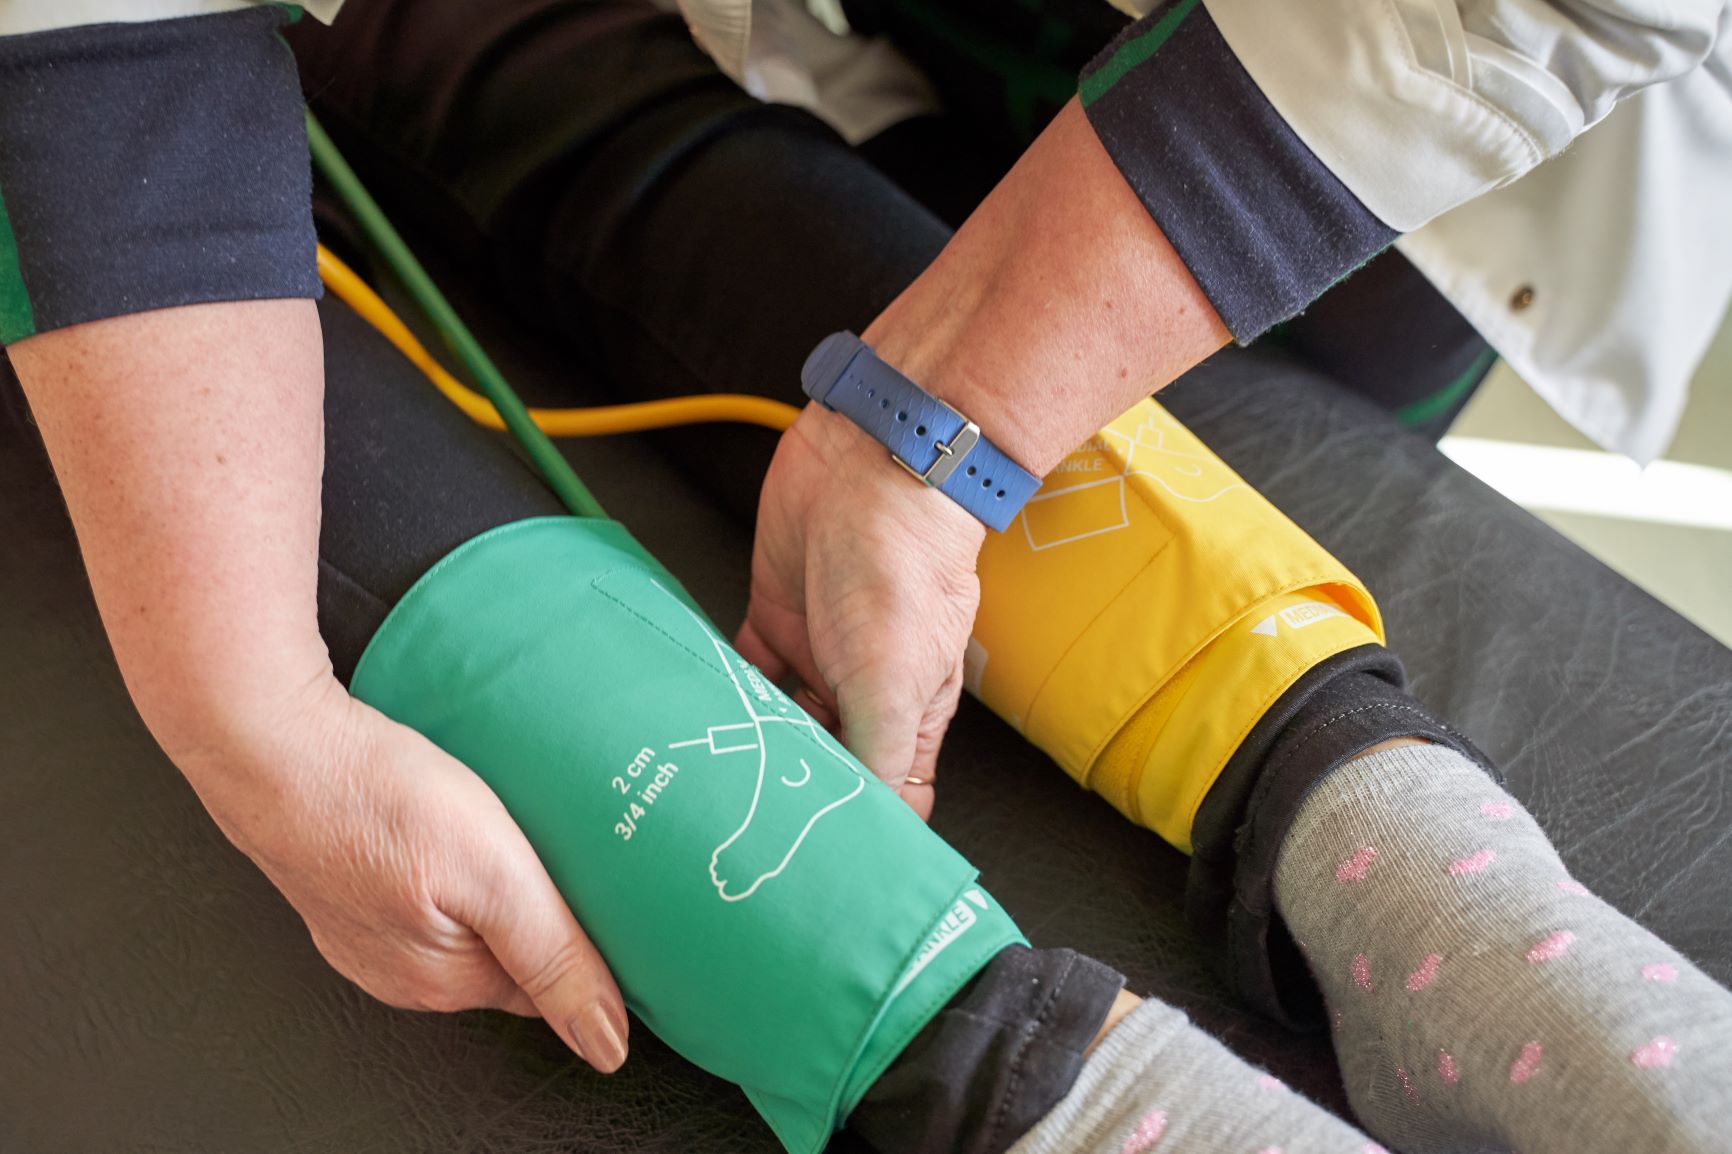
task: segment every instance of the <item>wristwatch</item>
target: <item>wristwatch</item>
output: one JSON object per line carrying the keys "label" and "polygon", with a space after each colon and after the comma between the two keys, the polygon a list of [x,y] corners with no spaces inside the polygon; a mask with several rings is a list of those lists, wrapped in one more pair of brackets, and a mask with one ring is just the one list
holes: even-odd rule
{"label": "wristwatch", "polygon": [[998,532],[1006,528],[1041,484],[1040,478],[1024,469],[983,435],[978,425],[882,360],[865,342],[849,331],[828,335],[809,356],[800,374],[805,395],[846,417],[887,447],[893,460],[925,484],[944,493],[988,527]]}

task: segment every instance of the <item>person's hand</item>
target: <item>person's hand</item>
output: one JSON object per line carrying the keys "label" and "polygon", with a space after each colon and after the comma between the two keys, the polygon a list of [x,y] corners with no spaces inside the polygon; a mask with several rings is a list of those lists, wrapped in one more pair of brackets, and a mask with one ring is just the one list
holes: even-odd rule
{"label": "person's hand", "polygon": [[[997,446],[1030,472],[1043,476],[1088,436],[1230,339],[1219,316],[1118,170],[1073,99],[931,264],[861,335],[880,357],[975,421]],[[807,685],[801,702],[829,724],[839,719],[844,742],[926,816],[933,797],[925,786],[907,787],[909,775],[930,782],[940,741],[956,706],[965,644],[979,599],[974,564],[985,530],[958,506],[898,468],[882,447],[840,415],[812,406],[781,439],[761,496],[749,613],[738,648],[777,679],[794,674]]]}
{"label": "person's hand", "polygon": [[543,1018],[594,1068],[612,1073],[626,1057],[627,1023],[619,990],[601,957],[583,933],[524,836],[493,792],[470,770],[416,733],[352,699],[328,678],[263,726],[235,728],[271,736],[234,738],[177,759],[226,835],[255,861],[303,917],[319,950],[333,967],[378,999],[401,1008],[442,1011],[487,1007]]}
{"label": "person's hand", "polygon": [[985,529],[949,498],[922,485],[892,462],[885,449],[839,415],[814,405],[782,436],[761,495],[748,616],[737,637],[737,648],[776,681],[795,676],[804,684],[797,700],[826,725],[840,724],[842,740],[875,774],[898,791],[923,818],[931,814],[936,755],[959,698],[964,650],[980,597],[974,567]]}
{"label": "person's hand", "polygon": [[325,958],[363,988],[395,1006],[443,1010],[490,1006],[543,1017],[597,1069],[612,1070],[624,1059],[627,1027],[620,992],[516,825],[483,781],[428,741],[350,698],[335,678],[318,622],[317,590],[323,393],[322,341],[313,301],[271,300],[194,305],[90,322],[32,336],[8,349],[57,472],[115,660],[141,718],[231,839],[258,863],[304,918]]}

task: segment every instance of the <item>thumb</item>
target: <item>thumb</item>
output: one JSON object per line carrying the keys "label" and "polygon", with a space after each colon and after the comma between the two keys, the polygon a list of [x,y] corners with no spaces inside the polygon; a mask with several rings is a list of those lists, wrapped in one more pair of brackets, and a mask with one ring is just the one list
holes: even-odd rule
{"label": "thumb", "polygon": [[499,838],[510,847],[467,911],[452,911],[482,936],[503,968],[567,1044],[599,1072],[612,1073],[622,1065],[627,1055],[628,1026],[622,996],[605,962],[580,926],[520,831],[510,825],[511,838]]}

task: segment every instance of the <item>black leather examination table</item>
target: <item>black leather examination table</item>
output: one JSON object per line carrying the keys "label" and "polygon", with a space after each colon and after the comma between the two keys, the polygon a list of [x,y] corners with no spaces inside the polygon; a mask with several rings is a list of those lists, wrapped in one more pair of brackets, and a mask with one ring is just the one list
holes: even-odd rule
{"label": "black leather examination table", "polygon": [[[331,1152],[775,1151],[775,1143],[738,1091],[690,1067],[637,1028],[630,1063],[613,1079],[590,1073],[542,1025],[496,1013],[410,1014],[377,1004],[325,967],[295,914],[245,858],[227,844],[133,713],[100,627],[63,507],[9,371],[0,360],[0,1151],[5,1154]],[[1456,722],[1506,767],[1512,791],[1536,812],[1576,876],[1725,982],[1732,978],[1732,653],[1357,399],[1267,353],[1255,389],[1206,365],[1163,397],[1209,444],[1370,583],[1421,698]],[[1339,1109],[1341,1098],[1326,1038],[1289,1034],[1240,1008],[1183,919],[1185,860],[1087,794],[978,705],[966,701],[945,748],[936,827],[974,861],[1034,942],[1080,948],[1127,972],[1135,990],[1173,1001],[1249,1059]],[[721,623],[737,623],[745,605],[751,529],[654,439],[575,443],[567,449],[602,501],[668,563]],[[415,436],[415,425],[356,431],[346,406],[361,388],[402,388],[445,430],[444,402],[341,306],[327,302],[331,419],[358,436]],[[564,388],[557,351],[497,320],[482,332],[520,386]],[[723,439],[762,466],[774,439],[760,430],[739,430],[680,440],[682,457]]]}

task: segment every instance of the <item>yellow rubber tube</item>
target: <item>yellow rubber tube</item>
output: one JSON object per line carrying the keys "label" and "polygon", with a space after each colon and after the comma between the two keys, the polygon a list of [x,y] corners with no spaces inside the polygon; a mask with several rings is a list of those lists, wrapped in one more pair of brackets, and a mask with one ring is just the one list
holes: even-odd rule
{"label": "yellow rubber tube", "polygon": [[[744,423],[780,431],[792,424],[800,411],[793,406],[767,398],[736,394],[713,394],[616,405],[559,409],[528,409],[531,418],[546,435],[557,437],[600,436],[703,423]],[[501,431],[505,424],[491,402],[456,379],[439,363],[370,285],[322,244],[318,247],[318,270],[325,286],[373,327],[421,371],[447,399],[479,425]]]}

